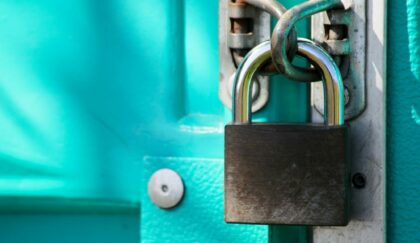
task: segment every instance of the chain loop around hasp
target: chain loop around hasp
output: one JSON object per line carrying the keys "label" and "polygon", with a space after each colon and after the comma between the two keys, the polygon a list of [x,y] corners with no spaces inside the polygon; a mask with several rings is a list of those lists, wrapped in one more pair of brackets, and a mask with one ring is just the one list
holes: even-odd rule
{"label": "chain loop around hasp", "polygon": [[290,58],[289,41],[289,33],[295,28],[295,24],[301,19],[329,9],[342,6],[341,0],[314,0],[310,1],[307,1],[292,8],[282,15],[275,27],[272,34],[271,43],[273,64],[279,72],[284,74],[289,78],[298,81],[309,82],[321,80],[321,77],[315,69],[311,68],[306,68],[295,66],[290,62],[293,58]]}
{"label": "chain loop around hasp", "polygon": [[[248,4],[259,9],[268,13],[278,20],[288,11],[279,1],[275,0],[239,0],[240,2]],[[287,55],[291,60],[297,51],[297,33],[295,28],[292,28],[289,33],[287,39],[286,43]],[[265,68],[261,70],[264,75],[269,75],[278,73],[276,66],[272,64],[268,63]]]}

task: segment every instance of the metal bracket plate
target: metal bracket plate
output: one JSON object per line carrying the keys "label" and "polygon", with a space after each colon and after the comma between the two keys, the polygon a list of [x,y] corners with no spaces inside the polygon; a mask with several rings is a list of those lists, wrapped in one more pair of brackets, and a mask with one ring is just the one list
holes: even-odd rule
{"label": "metal bracket plate", "polygon": [[[219,0],[219,71],[219,97],[223,104],[230,109],[232,108],[232,98],[233,76],[236,71],[236,66],[232,56],[232,47],[239,48],[242,46],[255,46],[264,41],[270,39],[271,31],[271,18],[269,14],[250,6],[247,7],[253,9],[251,10],[241,11],[235,8],[229,8],[229,4],[232,4],[230,0]],[[263,76],[259,76],[253,86],[253,96],[252,111],[254,112],[259,110],[267,103],[269,96],[269,77]],[[251,23],[253,25],[249,33],[232,33],[231,28],[231,18],[234,17],[242,17],[252,19]]]}
{"label": "metal bracket plate", "polygon": [[[336,60],[340,59],[339,65],[342,73],[345,90],[345,120],[353,119],[358,116],[364,111],[366,104],[366,83],[365,85],[366,76],[365,72],[366,66],[366,0],[347,0],[342,2],[346,9],[337,9],[331,10],[317,14],[312,17],[312,37],[314,41],[322,45]],[[323,90],[321,82],[312,83],[312,95],[316,109],[320,114],[324,114],[324,107]],[[342,38],[335,38],[338,34]],[[334,30],[339,30],[338,33]]]}
{"label": "metal bracket plate", "polygon": [[[367,0],[365,6],[366,10],[366,46],[359,50],[352,46],[353,52],[365,52],[365,55],[359,55],[360,61],[365,61],[367,65],[358,72],[364,76],[366,87],[361,87],[364,92],[363,103],[367,104],[365,110],[360,114],[361,109],[355,109],[353,114],[359,114],[358,118],[347,122],[350,128],[350,159],[352,164],[351,171],[354,186],[351,190],[351,208],[350,215],[351,221],[347,227],[313,227],[313,243],[346,242],[386,242],[385,227],[386,223],[385,178],[385,157],[386,152],[385,131],[386,92],[385,88],[386,68],[386,46],[385,42],[386,18],[386,0]],[[312,100],[313,105],[312,114],[314,122],[323,118],[319,113],[316,101]],[[365,181],[363,189],[355,182],[355,177],[358,173],[364,175]],[[356,18],[363,19],[365,15],[362,11]],[[353,93],[351,99],[359,99]],[[354,5],[363,2],[354,0]]]}

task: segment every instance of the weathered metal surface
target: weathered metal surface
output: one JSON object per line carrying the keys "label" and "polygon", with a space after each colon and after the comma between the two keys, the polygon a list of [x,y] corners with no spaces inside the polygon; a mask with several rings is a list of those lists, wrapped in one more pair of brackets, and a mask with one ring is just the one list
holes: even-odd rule
{"label": "weathered metal surface", "polygon": [[289,9],[279,20],[274,28],[271,40],[271,45],[273,52],[272,59],[274,65],[279,72],[291,79],[304,82],[311,82],[321,80],[320,75],[317,70],[304,68],[298,66],[294,66],[288,52],[288,49],[290,52],[290,46],[287,44],[290,43],[290,33],[299,20],[306,17],[309,17],[317,13],[330,9],[342,6],[342,2],[339,0],[313,0],[311,1],[306,1]]}
{"label": "weathered metal surface", "polygon": [[[219,0],[219,64],[220,69],[219,80],[219,97],[223,104],[230,109],[232,108],[232,89],[233,83],[229,81],[236,70],[237,65],[250,48],[270,38],[271,24],[270,15],[247,4],[242,1],[238,1],[237,3],[233,3],[229,0]],[[260,76],[256,81],[257,85],[254,92],[255,94],[252,105],[252,111],[254,112],[259,110],[267,103],[269,95],[269,77]]]}
{"label": "weathered metal surface", "polygon": [[[312,36],[315,41],[319,43],[332,55],[339,58],[340,62],[336,63],[340,66],[345,87],[348,91],[349,97],[345,107],[345,119],[347,120],[355,118],[362,113],[366,106],[366,86],[365,81],[366,77],[365,73],[366,63],[366,0],[352,0],[344,3],[345,9],[335,9],[317,14],[312,17]],[[323,89],[321,83],[312,83],[313,94],[316,110],[323,114],[324,110],[323,99]]]}
{"label": "weathered metal surface", "polygon": [[288,125],[259,123],[250,125],[226,125],[225,130],[225,221],[235,223],[276,224],[307,225],[346,225],[348,221],[348,192],[350,180],[349,171],[349,162],[346,158],[347,154],[347,126],[299,125]]}
{"label": "weathered metal surface", "polygon": [[[362,173],[366,178],[366,185],[363,189],[351,188],[351,209],[350,214],[351,220],[347,227],[315,227],[313,231],[313,242],[317,243],[354,242],[386,242],[385,225],[385,213],[386,209],[385,194],[385,153],[385,126],[385,104],[386,88],[385,90],[386,64],[385,24],[386,14],[385,1],[379,0],[368,0],[367,4],[366,59],[366,108],[362,114],[349,122],[349,137],[351,146],[350,153],[350,158],[352,162],[351,174]],[[322,119],[317,111],[313,109],[312,113],[314,120]],[[415,222],[403,217],[411,224],[406,226],[415,231]],[[417,240],[406,238],[398,238],[404,242],[414,242]],[[394,95],[405,99],[406,95],[402,95],[398,90]],[[402,107],[397,107],[402,112],[408,112]],[[413,209],[419,204],[412,201]],[[405,175],[404,181],[411,177]],[[406,60],[406,57],[401,57],[401,60]],[[403,80],[393,80],[397,83]],[[403,160],[404,165],[408,160]],[[401,73],[401,69],[395,72]],[[410,123],[406,119],[404,123]],[[400,195],[406,195],[402,191]],[[403,203],[409,203],[410,199]],[[408,91],[412,95],[412,90]],[[403,82],[402,86],[407,84]]]}

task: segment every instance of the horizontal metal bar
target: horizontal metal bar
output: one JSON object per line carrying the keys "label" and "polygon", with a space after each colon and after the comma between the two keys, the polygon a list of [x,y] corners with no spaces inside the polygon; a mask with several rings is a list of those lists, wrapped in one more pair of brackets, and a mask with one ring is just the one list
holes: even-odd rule
{"label": "horizontal metal bar", "polygon": [[255,35],[251,32],[249,33],[229,33],[228,36],[228,45],[230,48],[239,49],[251,48],[255,46]]}

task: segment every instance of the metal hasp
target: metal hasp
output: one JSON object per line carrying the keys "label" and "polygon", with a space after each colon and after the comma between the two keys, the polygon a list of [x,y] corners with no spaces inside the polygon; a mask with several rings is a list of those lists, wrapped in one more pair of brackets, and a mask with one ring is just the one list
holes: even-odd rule
{"label": "metal hasp", "polygon": [[[322,45],[335,60],[340,69],[344,83],[345,91],[345,120],[352,119],[360,115],[365,108],[366,104],[366,77],[365,73],[366,59],[366,0],[342,0],[344,8],[328,10],[312,16],[312,37],[314,41]],[[322,115],[324,111],[323,100],[322,83],[312,83],[312,96],[313,104],[318,112]]]}
{"label": "metal hasp", "polygon": [[344,124],[343,113],[343,88],[339,70],[329,55],[321,48],[309,40],[298,39],[298,54],[308,59],[322,72],[324,88],[328,94],[325,98],[326,111],[324,124],[310,124],[252,123],[252,113],[250,109],[250,99],[252,78],[262,65],[271,58],[271,41],[263,42],[250,51],[238,68],[235,84],[233,115],[233,122],[225,126],[225,221],[231,223],[343,226],[348,224],[349,192],[350,179],[349,172],[347,128]]}
{"label": "metal hasp", "polygon": [[[219,97],[223,104],[230,109],[232,108],[232,94],[233,80],[237,66],[244,56],[249,50],[263,41],[270,39],[271,31],[271,18],[269,14],[241,1],[223,0],[219,0],[219,65],[220,69],[219,82]],[[269,95],[269,77],[265,76],[257,76],[253,85],[252,106],[252,111],[254,112],[259,110],[267,103]]]}
{"label": "metal hasp", "polygon": [[[347,122],[349,126],[350,153],[352,182],[351,195],[350,221],[347,227],[313,227],[313,238],[311,242],[318,243],[353,242],[387,242],[386,235],[386,173],[386,118],[386,71],[386,23],[387,15],[386,0],[366,0],[366,12],[362,11],[356,18],[364,19],[366,14],[366,35],[365,47],[360,50],[366,54],[359,59],[366,62],[365,71],[360,71],[365,77],[365,99],[366,107],[360,115]],[[312,116],[313,120],[322,119],[318,111],[312,108]],[[362,183],[358,182],[358,177],[362,174]],[[355,99],[353,93],[349,100]],[[352,47],[353,52],[360,52]]]}

